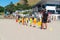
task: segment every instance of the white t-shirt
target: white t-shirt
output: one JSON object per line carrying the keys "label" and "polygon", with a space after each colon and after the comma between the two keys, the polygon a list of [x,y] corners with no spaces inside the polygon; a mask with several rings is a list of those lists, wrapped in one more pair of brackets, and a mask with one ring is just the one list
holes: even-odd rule
{"label": "white t-shirt", "polygon": [[41,20],[42,18],[42,14],[39,13],[38,16]]}
{"label": "white t-shirt", "polygon": [[16,16],[16,15],[13,11],[13,15]]}

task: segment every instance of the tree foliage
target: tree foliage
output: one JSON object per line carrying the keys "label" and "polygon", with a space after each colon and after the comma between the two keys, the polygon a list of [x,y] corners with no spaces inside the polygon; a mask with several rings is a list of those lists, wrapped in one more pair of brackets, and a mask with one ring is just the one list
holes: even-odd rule
{"label": "tree foliage", "polygon": [[27,3],[29,2],[26,0],[24,0],[25,4],[25,5],[29,5]]}
{"label": "tree foliage", "polygon": [[31,5],[30,7],[27,3],[29,1],[25,0],[24,0],[25,2],[25,4],[23,4],[17,3],[17,6],[14,5],[13,2],[10,2],[10,4],[4,7],[1,7],[0,5],[0,12],[4,12],[4,9],[9,12],[13,12],[17,10],[22,10],[31,9]]}
{"label": "tree foliage", "polygon": [[31,9],[31,6],[30,6],[26,4],[21,4],[17,3],[16,9],[18,10],[22,10]]}
{"label": "tree foliage", "polygon": [[0,6],[0,12],[4,12],[4,7]]}
{"label": "tree foliage", "polygon": [[7,11],[12,11],[13,13],[16,9],[15,10],[15,6],[12,1],[10,4],[5,7]]}

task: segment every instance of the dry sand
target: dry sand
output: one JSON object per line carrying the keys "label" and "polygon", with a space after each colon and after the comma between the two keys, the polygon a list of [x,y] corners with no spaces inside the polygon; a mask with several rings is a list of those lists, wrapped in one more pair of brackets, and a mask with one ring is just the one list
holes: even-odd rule
{"label": "dry sand", "polygon": [[0,40],[60,40],[60,21],[54,21],[48,24],[48,29],[44,30],[42,30],[38,28],[28,27],[30,26],[26,27],[28,26],[24,26],[20,24],[15,22],[15,19],[0,19]]}

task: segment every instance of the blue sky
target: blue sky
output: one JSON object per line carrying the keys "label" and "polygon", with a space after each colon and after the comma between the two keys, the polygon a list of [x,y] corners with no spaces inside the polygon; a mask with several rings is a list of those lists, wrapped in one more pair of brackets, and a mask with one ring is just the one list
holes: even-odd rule
{"label": "blue sky", "polygon": [[9,4],[10,4],[11,1],[15,4],[15,3],[19,2],[19,0],[0,0],[0,6],[6,7],[5,6]]}

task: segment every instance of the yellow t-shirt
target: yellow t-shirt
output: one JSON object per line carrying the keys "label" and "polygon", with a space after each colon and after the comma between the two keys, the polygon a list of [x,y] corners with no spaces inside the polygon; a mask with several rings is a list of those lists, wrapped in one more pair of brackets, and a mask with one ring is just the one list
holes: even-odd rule
{"label": "yellow t-shirt", "polygon": [[20,22],[20,20],[17,21]]}
{"label": "yellow t-shirt", "polygon": [[41,20],[37,22],[37,26],[40,27],[41,27],[42,21],[43,20]]}
{"label": "yellow t-shirt", "polygon": [[28,18],[25,18],[25,21],[28,21]]}
{"label": "yellow t-shirt", "polygon": [[19,23],[20,21],[20,17],[18,21]]}
{"label": "yellow t-shirt", "polygon": [[28,18],[25,19],[28,20]]}

